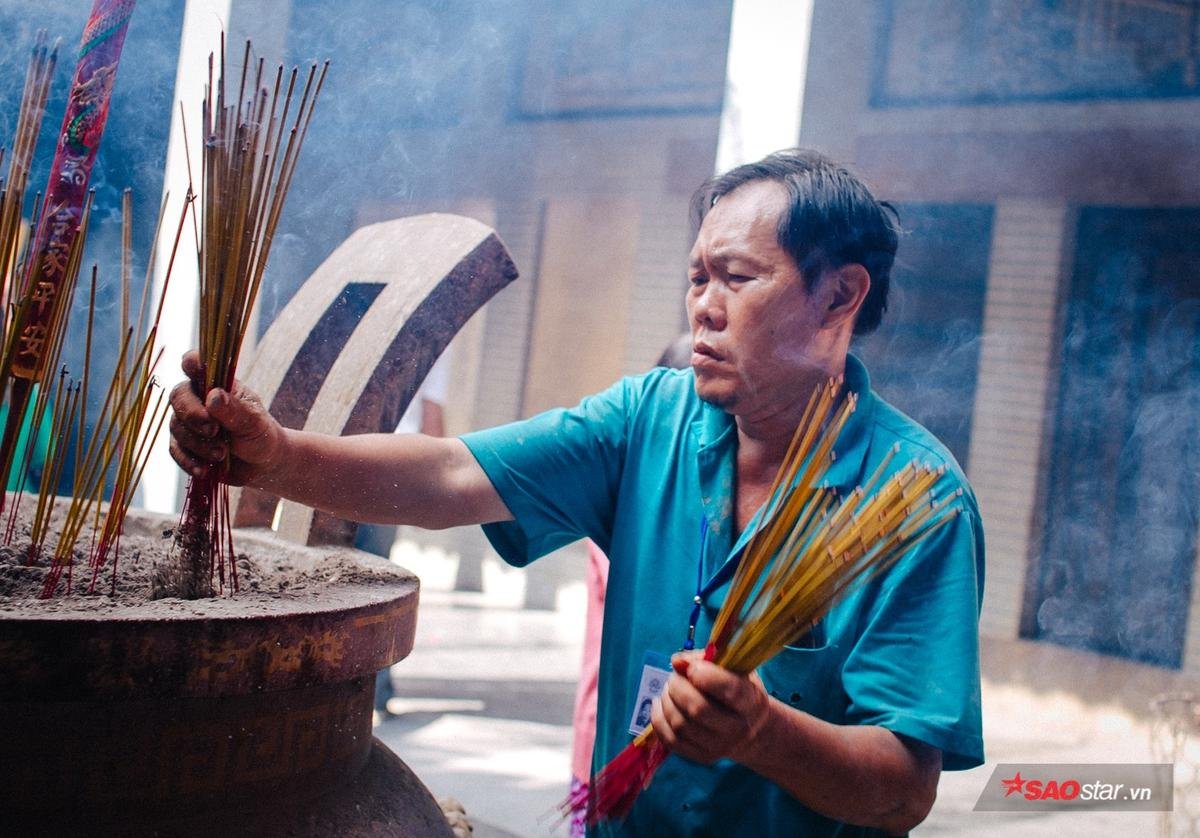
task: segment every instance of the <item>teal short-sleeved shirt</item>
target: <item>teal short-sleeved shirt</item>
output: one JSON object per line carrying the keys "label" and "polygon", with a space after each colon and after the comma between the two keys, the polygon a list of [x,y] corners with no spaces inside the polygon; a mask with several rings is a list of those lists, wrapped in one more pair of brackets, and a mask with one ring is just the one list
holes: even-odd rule
{"label": "teal short-sleeved shirt", "polygon": [[[610,557],[600,669],[594,770],[603,766],[632,739],[627,731],[647,650],[669,655],[683,643],[698,578],[706,581],[737,556],[752,528],[735,534],[733,489],[736,428],[732,416],[696,397],[691,370],[659,370],[623,380],[579,405],[463,437],[516,520],[484,527],[492,544],[506,561],[519,566],[581,537],[591,537]],[[926,430],[872,393],[864,366],[851,356],[847,361],[846,386],[860,395],[857,409],[839,437],[826,483],[848,491],[867,479],[894,444],[901,446],[891,471],[912,460],[947,466],[952,483],[962,486],[961,513],[881,575],[856,588],[833,609],[800,646],[786,649],[759,670],[767,690],[780,701],[833,723],[877,725],[942,749],[945,769],[966,769],[983,763],[977,626],[983,586],[983,533],[974,497],[951,454]],[[837,823],[811,811],[774,784],[727,759],[707,768],[673,755],[665,763],[623,824],[604,824],[598,834],[761,836],[874,835],[873,831]],[[696,632],[701,647],[725,592],[724,586],[708,597]],[[701,556],[701,521],[710,529]]]}

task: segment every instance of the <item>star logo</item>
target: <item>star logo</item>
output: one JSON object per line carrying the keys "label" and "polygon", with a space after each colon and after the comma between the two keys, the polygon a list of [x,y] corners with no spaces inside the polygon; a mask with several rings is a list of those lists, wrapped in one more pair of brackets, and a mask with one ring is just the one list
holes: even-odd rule
{"label": "star logo", "polygon": [[1019,794],[1023,791],[1023,786],[1026,781],[1023,779],[1018,771],[1012,778],[1006,780],[1002,778],[1001,783],[1005,788],[1006,791],[1005,796],[1006,798],[1015,793]]}

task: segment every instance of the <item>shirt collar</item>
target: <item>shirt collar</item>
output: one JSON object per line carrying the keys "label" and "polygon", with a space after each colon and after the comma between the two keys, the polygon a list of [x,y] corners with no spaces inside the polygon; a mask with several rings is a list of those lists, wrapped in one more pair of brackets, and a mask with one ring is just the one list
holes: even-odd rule
{"label": "shirt collar", "polygon": [[865,470],[870,440],[869,430],[873,425],[877,399],[872,390],[868,373],[864,365],[854,355],[847,355],[844,377],[844,391],[857,394],[857,404],[834,446],[834,461],[828,467],[822,479],[822,484],[842,490],[850,490],[861,484],[866,478]]}
{"label": "shirt collar", "polygon": [[702,509],[709,528],[711,545],[718,553],[732,543],[732,533],[735,526],[733,504],[734,482],[734,454],[736,443],[736,423],[733,417],[720,408],[704,401],[700,417],[691,423],[691,431],[698,444],[697,459]]}

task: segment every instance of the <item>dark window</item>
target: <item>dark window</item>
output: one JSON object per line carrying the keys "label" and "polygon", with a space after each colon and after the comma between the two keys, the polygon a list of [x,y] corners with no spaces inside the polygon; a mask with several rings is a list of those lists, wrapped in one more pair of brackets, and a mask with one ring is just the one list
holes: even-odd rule
{"label": "dark window", "polygon": [[878,331],[858,341],[852,351],[866,363],[875,389],[888,401],[926,426],[947,446],[962,465],[966,466],[976,385],[993,214],[991,206],[914,204],[898,208],[904,230],[893,273],[888,310]]}
{"label": "dark window", "polygon": [[1075,263],[1062,338],[1061,380],[1049,472],[1040,556],[1035,557],[1037,591],[1026,617],[1027,634],[1061,643],[1176,668],[1181,663],[1196,546],[1196,522],[1200,507],[1200,431],[1200,210],[1085,209],[1080,215]]}

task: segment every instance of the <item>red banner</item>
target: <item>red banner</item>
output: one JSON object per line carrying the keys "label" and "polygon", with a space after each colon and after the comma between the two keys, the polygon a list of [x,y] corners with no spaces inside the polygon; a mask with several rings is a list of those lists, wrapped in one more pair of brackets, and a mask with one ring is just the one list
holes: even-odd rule
{"label": "red banner", "polygon": [[19,342],[11,374],[36,381],[41,377],[42,354],[51,335],[57,308],[65,303],[61,299],[69,259],[79,231],[91,171],[105,125],[120,56],[135,0],[95,0],[83,37],[41,215],[22,292],[32,300],[20,329]]}

